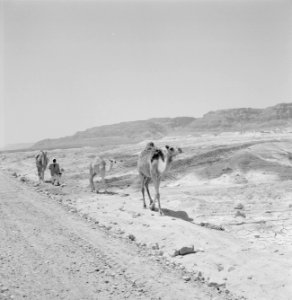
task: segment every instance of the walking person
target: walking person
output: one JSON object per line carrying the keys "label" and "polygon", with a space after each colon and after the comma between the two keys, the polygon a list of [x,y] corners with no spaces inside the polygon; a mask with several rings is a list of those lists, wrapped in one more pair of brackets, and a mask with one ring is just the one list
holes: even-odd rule
{"label": "walking person", "polygon": [[49,165],[49,169],[51,173],[51,181],[53,185],[55,185],[59,186],[60,184],[60,178],[62,174],[60,168],[59,164],[57,163],[56,159],[53,159],[53,163]]}

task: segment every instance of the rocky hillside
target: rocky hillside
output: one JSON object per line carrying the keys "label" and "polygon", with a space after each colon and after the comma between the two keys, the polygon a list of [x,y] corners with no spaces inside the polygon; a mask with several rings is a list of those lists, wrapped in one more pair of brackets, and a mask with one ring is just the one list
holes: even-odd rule
{"label": "rocky hillside", "polygon": [[292,126],[292,103],[285,103],[263,109],[243,108],[212,111],[204,115],[202,118],[194,120],[191,125],[192,130],[199,131],[227,131],[248,130],[277,129]]}
{"label": "rocky hillside", "polygon": [[33,147],[35,149],[64,148],[86,146],[106,146],[122,144],[135,143],[147,139],[158,139],[166,135],[173,133],[184,133],[188,127],[195,119],[191,117],[178,117],[176,118],[161,118],[139,121],[125,122],[117,124],[103,126],[91,128],[84,131],[78,132],[72,136],[56,139],[49,139],[43,140],[35,144]]}
{"label": "rocky hillside", "polygon": [[85,146],[108,146],[127,143],[136,143],[140,141],[152,139],[158,139],[166,135],[196,134],[202,132],[216,132],[246,130],[274,130],[292,127],[292,103],[285,103],[264,109],[242,108],[221,110],[208,112],[201,118],[184,117],[170,118],[161,118],[138,121],[128,122],[91,128],[84,131],[78,132],[72,136],[65,137],[57,139],[49,139],[43,140],[33,145],[33,149],[67,148]]}

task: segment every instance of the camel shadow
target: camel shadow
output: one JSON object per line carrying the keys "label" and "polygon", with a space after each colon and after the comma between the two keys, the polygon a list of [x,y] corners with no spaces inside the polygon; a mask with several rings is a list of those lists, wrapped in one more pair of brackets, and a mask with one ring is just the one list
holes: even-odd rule
{"label": "camel shadow", "polygon": [[175,218],[181,219],[185,221],[192,222],[193,220],[193,219],[189,217],[187,213],[184,211],[176,211],[168,209],[163,208],[162,211],[165,216],[169,216]]}

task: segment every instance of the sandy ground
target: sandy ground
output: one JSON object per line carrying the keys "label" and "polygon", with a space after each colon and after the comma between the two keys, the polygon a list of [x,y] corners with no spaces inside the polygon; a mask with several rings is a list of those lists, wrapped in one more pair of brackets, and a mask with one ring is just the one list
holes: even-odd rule
{"label": "sandy ground", "polygon": [[[196,280],[219,290],[226,296],[251,299],[292,299],[292,220],[292,134],[255,133],[241,134],[228,134],[165,138],[155,142],[159,145],[169,144],[182,147],[184,152],[174,163],[172,168],[161,187],[161,196],[164,213],[162,217],[156,212],[143,209],[136,168],[137,155],[146,142],[135,145],[124,145],[103,152],[94,148],[87,148],[49,151],[50,158],[56,157],[65,171],[63,179],[64,187],[54,187],[49,182],[36,186],[37,180],[34,158],[35,152],[3,153],[0,158],[1,167],[6,174],[16,176],[23,184],[50,198],[72,212],[91,222],[95,222],[106,231],[127,240],[130,236],[138,246],[149,250],[153,257],[160,258],[166,266],[175,266],[190,273]],[[90,193],[88,177],[88,164],[97,154],[115,158],[123,161],[107,176],[108,194],[101,189],[99,194]],[[195,253],[183,256],[173,256],[176,249],[194,245]]]}
{"label": "sandy ground", "polygon": [[125,241],[110,234],[100,229],[95,222],[86,222],[76,214],[71,214],[55,203],[22,185],[0,174],[0,187],[1,191],[0,214],[0,299],[228,299],[227,295],[220,295],[215,288],[210,288],[199,281],[195,281],[190,274],[182,270],[164,266],[159,258],[154,257],[145,249],[138,247],[129,240]]}

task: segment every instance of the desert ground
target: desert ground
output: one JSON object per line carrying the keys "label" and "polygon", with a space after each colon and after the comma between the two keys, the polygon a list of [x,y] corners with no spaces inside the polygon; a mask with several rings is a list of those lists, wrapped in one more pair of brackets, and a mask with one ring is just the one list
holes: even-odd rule
{"label": "desert ground", "polygon": [[[182,278],[186,284],[199,283],[210,291],[209,299],[237,299],[288,300],[292,298],[292,133],[255,132],[243,133],[229,133],[166,137],[153,142],[160,147],[165,145],[178,146],[183,149],[183,153],[177,157],[162,183],[160,191],[164,215],[160,216],[158,212],[143,208],[137,166],[137,157],[148,141],[136,144],[94,148],[94,147],[48,150],[50,161],[55,157],[64,170],[61,186],[53,186],[47,169],[44,183],[39,184],[34,158],[38,151],[26,151],[0,154],[1,177],[9,178],[9,185],[15,185],[39,196],[55,205],[64,209],[70,214],[96,226],[105,235],[132,245],[145,252],[149,258],[170,269],[185,272]],[[88,164],[98,156],[117,159],[119,163],[106,177],[108,188],[107,192],[100,188],[98,193],[90,192],[88,176]],[[175,255],[184,247],[194,247],[194,252],[186,255]],[[96,186],[100,187],[100,178],[96,177]],[[9,197],[7,192],[1,195],[2,199]],[[11,211],[9,222],[13,222],[13,211]],[[160,299],[171,299],[166,295],[162,294]],[[126,297],[139,298],[130,294]],[[149,185],[153,195],[153,186]],[[170,279],[170,287],[174,279]],[[152,297],[144,295],[146,299]]]}

